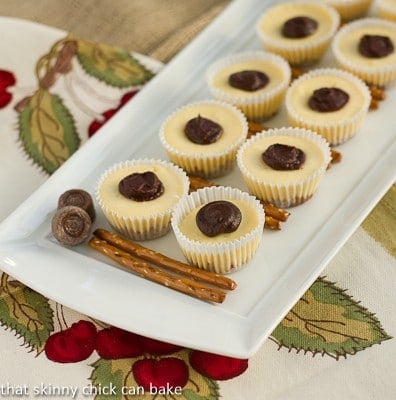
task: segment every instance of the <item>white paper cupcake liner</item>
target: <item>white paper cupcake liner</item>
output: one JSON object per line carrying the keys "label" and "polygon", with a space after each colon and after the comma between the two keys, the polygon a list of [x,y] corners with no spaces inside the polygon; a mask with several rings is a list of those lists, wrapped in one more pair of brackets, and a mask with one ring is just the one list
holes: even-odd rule
{"label": "white paper cupcake liner", "polygon": [[377,15],[381,18],[389,19],[390,20],[396,22],[396,3],[390,3],[389,1],[383,0],[376,0],[375,4],[376,8],[376,15]]}
{"label": "white paper cupcake liner", "polygon": [[[172,227],[178,243],[183,253],[189,262],[203,269],[209,270],[217,273],[224,274],[237,270],[251,260],[256,252],[261,242],[263,232],[265,217],[264,209],[258,200],[247,193],[235,188],[219,186],[200,189],[188,195],[184,196],[175,208],[171,222]],[[180,230],[179,226],[181,222],[192,210],[209,202],[220,200],[232,200],[232,199],[246,202],[257,214],[258,218],[258,224],[252,231],[236,239],[228,241],[205,243],[190,239]]]}
{"label": "white paper cupcake liner", "polygon": [[[219,59],[209,66],[206,76],[208,86],[211,93],[214,98],[235,105],[245,114],[248,119],[255,120],[264,120],[274,115],[282,105],[286,91],[291,79],[291,72],[290,65],[281,57],[275,54],[263,51],[248,51],[229,55]],[[243,96],[239,96],[231,94],[229,92],[215,86],[213,82],[216,75],[224,69],[231,66],[247,61],[257,61],[255,60],[268,62],[280,68],[284,76],[284,80],[278,85],[272,89],[267,91],[260,91],[255,95]]]}
{"label": "white paper cupcake liner", "polygon": [[356,18],[361,17],[366,14],[369,10],[372,2],[372,0],[325,0],[328,4],[336,9],[340,16],[343,21],[349,21]]}
{"label": "white paper cupcake liner", "polygon": [[[360,79],[349,72],[334,68],[325,68],[321,69],[316,69],[302,75],[291,84],[286,95],[285,104],[288,120],[291,126],[294,126],[309,129],[321,135],[328,141],[330,145],[338,145],[348,140],[358,132],[365,119],[369,109],[371,100],[371,94],[366,84]],[[320,75],[331,75],[340,77],[346,79],[357,87],[364,97],[364,101],[361,107],[352,117],[342,120],[336,120],[332,123],[320,122],[313,122],[309,119],[304,118],[294,109],[291,101],[295,88],[305,83],[312,78]]]}
{"label": "white paper cupcake liner", "polygon": [[[274,37],[267,34],[261,29],[263,19],[265,19],[269,10],[267,10],[261,15],[256,24],[255,28],[256,34],[264,48],[268,51],[275,53],[281,56],[293,65],[297,65],[309,63],[319,60],[322,57],[329,47],[332,39],[340,24],[340,17],[337,11],[333,8],[325,4],[312,1],[294,1],[289,4],[298,5],[308,4],[322,10],[328,14],[332,21],[332,23],[327,33],[313,40],[295,41],[286,42],[278,40]],[[277,7],[280,5],[276,5],[273,7]]]}
{"label": "white paper cupcake liner", "polygon": [[[237,153],[237,163],[249,192],[265,202],[272,203],[278,207],[285,208],[296,206],[305,202],[311,198],[316,190],[326,170],[331,158],[330,147],[325,139],[312,131],[301,128],[296,128],[285,127],[281,128],[274,128],[258,133],[247,140]],[[258,141],[264,137],[269,137],[272,136],[281,136],[300,137],[312,142],[322,150],[324,158],[323,164],[311,174],[303,179],[293,180],[293,171],[290,171],[290,181],[282,183],[261,179],[253,175],[244,164],[243,158],[243,154],[249,146],[255,146]]]}
{"label": "white paper cupcake liner", "polygon": [[353,73],[364,81],[370,84],[382,87],[394,85],[396,81],[396,62],[394,62],[384,66],[375,66],[354,62],[348,55],[340,51],[339,46],[340,41],[347,35],[355,30],[364,27],[368,28],[378,26],[376,27],[386,28],[396,33],[396,23],[391,21],[386,20],[379,18],[363,18],[349,23],[342,26],[334,37],[332,44],[332,51],[337,62],[341,67]]}
{"label": "white paper cupcake liner", "polygon": [[112,204],[108,204],[104,202],[100,194],[100,188],[104,180],[111,174],[117,170],[131,166],[140,165],[161,165],[171,170],[180,180],[183,190],[183,195],[188,193],[189,189],[189,180],[185,172],[181,168],[166,161],[146,158],[148,159],[142,159],[130,160],[118,163],[106,170],[101,176],[98,181],[95,192],[96,200],[103,212],[107,220],[114,230],[134,240],[140,241],[153,239],[165,235],[170,229],[170,221],[172,212],[179,199],[175,200],[175,204],[172,208],[153,213],[150,210],[150,202],[147,202],[147,215],[127,216],[120,214],[112,208]]}
{"label": "white paper cupcake liner", "polygon": [[[245,115],[237,108],[231,104],[216,100],[204,100],[188,104],[174,111],[162,124],[159,135],[161,143],[171,161],[185,170],[190,176],[198,176],[206,178],[212,178],[224,175],[231,171],[235,165],[235,158],[237,150],[247,137],[248,131],[248,124]],[[213,152],[198,152],[194,153],[183,151],[174,147],[166,140],[165,133],[165,127],[169,120],[176,117],[180,111],[186,108],[202,105],[212,104],[217,105],[220,112],[222,107],[232,112],[239,120],[242,126],[239,138],[231,145],[219,151]]]}

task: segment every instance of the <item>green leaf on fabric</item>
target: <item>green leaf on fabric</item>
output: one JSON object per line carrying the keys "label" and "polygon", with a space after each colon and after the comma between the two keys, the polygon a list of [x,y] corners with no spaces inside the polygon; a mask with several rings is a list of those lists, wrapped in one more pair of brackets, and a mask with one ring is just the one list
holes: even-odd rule
{"label": "green leaf on fabric", "polygon": [[134,86],[143,84],[153,77],[153,73],[145,67],[134,57],[126,51],[119,48],[80,39],[76,39],[77,47],[77,57],[79,61],[86,73],[111,86],[119,88],[125,88],[134,85]]}
{"label": "green leaf on fabric", "polygon": [[366,348],[391,338],[382,328],[378,319],[350,296],[346,295],[344,290],[339,289],[335,284],[319,277],[310,288],[289,312],[273,332],[271,338],[282,347],[286,347],[290,350],[294,349],[299,352],[327,355],[336,359],[354,354]]}
{"label": "green leaf on fabric", "polygon": [[128,368],[131,368],[131,359],[115,360],[108,360],[100,359],[93,364],[93,371],[90,378],[92,382],[93,389],[92,394],[96,394],[95,399],[100,400],[110,398],[106,394],[101,392],[101,388],[110,388],[111,385],[116,393],[117,394],[110,397],[115,400],[123,399],[121,389],[124,385],[125,377],[128,373]]}
{"label": "green leaf on fabric", "polygon": [[187,386],[187,387],[183,389],[183,395],[185,399],[190,400],[218,400],[220,397],[219,387],[217,382],[203,376],[200,376],[201,385],[198,390],[197,388],[192,389]]}
{"label": "green leaf on fabric", "polygon": [[25,345],[39,353],[43,350],[46,341],[54,328],[53,323],[53,312],[48,299],[17,281],[9,280],[9,276],[4,273],[1,275],[0,292],[0,321],[3,326],[13,331],[23,339]]}
{"label": "green leaf on fabric", "polygon": [[64,105],[60,97],[43,89],[39,89],[30,97],[26,106],[19,114],[19,137],[27,154],[32,158],[32,160],[48,173],[52,173],[66,161],[78,148],[80,144],[80,139],[76,130],[73,118],[69,111]]}
{"label": "green leaf on fabric", "polygon": [[[101,388],[113,386],[116,395],[113,395],[112,399],[133,400],[152,400],[153,394],[143,389],[135,379],[132,370],[133,363],[143,357],[137,357],[135,358],[129,358],[114,360],[108,360],[100,359],[92,365],[94,369],[90,377],[93,387],[100,391]],[[220,398],[219,387],[217,382],[205,377],[194,370],[190,365],[188,359],[190,350],[186,349],[170,355],[173,357],[177,357],[183,360],[187,365],[189,369],[189,379],[181,394],[177,394],[177,399],[184,400],[217,400]],[[156,400],[162,400],[169,399],[171,395],[165,395],[158,392],[155,396]],[[98,393],[94,400],[104,400],[110,398],[104,394],[102,395]],[[161,356],[162,359],[167,356]]]}

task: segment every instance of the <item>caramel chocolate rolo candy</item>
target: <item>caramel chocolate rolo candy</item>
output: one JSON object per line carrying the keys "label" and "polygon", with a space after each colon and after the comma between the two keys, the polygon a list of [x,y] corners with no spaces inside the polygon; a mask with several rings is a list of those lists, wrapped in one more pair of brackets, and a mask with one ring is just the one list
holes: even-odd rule
{"label": "caramel chocolate rolo candy", "polygon": [[303,38],[307,37],[311,35],[317,30],[318,26],[317,21],[309,17],[305,16],[297,16],[287,20],[282,27],[282,34],[284,37],[296,39]]}
{"label": "caramel chocolate rolo candy", "polygon": [[150,171],[140,173],[136,172],[129,175],[123,178],[119,183],[119,192],[125,197],[139,202],[144,201],[148,201],[153,200],[157,198],[162,195],[164,191],[164,187],[162,182],[154,172]]}
{"label": "caramel chocolate rolo candy", "polygon": [[198,115],[196,118],[190,119],[187,123],[185,127],[184,132],[188,139],[197,144],[210,144],[216,142],[221,136],[223,132],[223,128],[216,122]]}
{"label": "caramel chocolate rolo candy", "polygon": [[95,210],[92,198],[90,194],[84,190],[80,189],[70,189],[61,195],[58,200],[58,209],[67,206],[76,206],[81,208],[85,210],[89,215],[93,223],[96,216]]}
{"label": "caramel chocolate rolo candy", "polygon": [[394,52],[394,46],[392,40],[387,36],[375,35],[371,35],[367,34],[363,35],[359,42],[358,47],[359,53],[364,56],[370,58],[381,58],[385,57]]}
{"label": "caramel chocolate rolo candy", "polygon": [[53,235],[61,243],[72,246],[83,243],[88,237],[90,233],[92,225],[92,220],[88,213],[83,209],[77,206],[66,206],[57,210],[52,220],[51,226]]}
{"label": "caramel chocolate rolo candy", "polygon": [[246,91],[252,92],[260,89],[265,87],[269,82],[269,77],[264,72],[255,70],[243,70],[230,75],[228,81],[230,86]]}
{"label": "caramel chocolate rolo candy", "polygon": [[199,210],[196,216],[196,222],[198,227],[206,236],[213,237],[223,233],[230,233],[236,231],[240,224],[242,219],[242,215],[241,212],[237,206],[231,202],[223,200],[218,200],[207,203]]}
{"label": "caramel chocolate rolo candy", "polygon": [[265,163],[266,164],[273,169],[278,170],[296,170],[302,168],[305,161],[305,153],[300,149],[293,146],[282,144],[277,143],[269,146],[262,154],[262,158]]}
{"label": "caramel chocolate rolo candy", "polygon": [[341,89],[333,87],[331,88],[323,87],[315,90],[309,99],[308,104],[311,109],[315,111],[322,112],[330,112],[337,111],[344,107],[349,100],[349,94]]}

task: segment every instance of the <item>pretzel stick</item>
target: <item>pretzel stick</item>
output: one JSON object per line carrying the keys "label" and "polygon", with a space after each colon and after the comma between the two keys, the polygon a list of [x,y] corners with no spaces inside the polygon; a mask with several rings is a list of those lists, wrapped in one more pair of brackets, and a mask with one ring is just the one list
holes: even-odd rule
{"label": "pretzel stick", "polygon": [[[271,217],[280,221],[285,222],[288,218],[290,214],[287,210],[276,207],[269,203],[261,202],[265,212],[266,223],[267,221],[267,217]],[[200,177],[189,176],[190,184],[190,192],[206,187],[217,186],[214,182],[208,181]],[[273,221],[268,221],[269,226],[273,225]]]}
{"label": "pretzel stick", "polygon": [[236,282],[227,277],[200,269],[169,257],[132,241],[124,238],[115,233],[113,233],[103,229],[98,229],[93,232],[95,237],[99,238],[120,249],[132,255],[148,261],[173,272],[181,274],[195,280],[203,282],[225,289],[234,290],[237,286]]}
{"label": "pretzel stick", "polygon": [[226,293],[218,289],[205,286],[189,279],[176,276],[151,266],[147,263],[140,260],[100,239],[94,237],[89,240],[89,246],[112,259],[122,266],[135,273],[141,277],[186,294],[190,295],[199,299],[220,303],[224,301]]}

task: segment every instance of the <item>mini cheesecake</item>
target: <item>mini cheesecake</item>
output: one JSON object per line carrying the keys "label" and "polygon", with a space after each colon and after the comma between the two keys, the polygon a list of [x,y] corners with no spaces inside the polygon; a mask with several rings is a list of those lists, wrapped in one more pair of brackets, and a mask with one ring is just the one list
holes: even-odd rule
{"label": "mini cheesecake", "polygon": [[338,64],[343,68],[353,73],[369,84],[380,86],[386,86],[393,85],[396,81],[396,23],[378,18],[364,18],[344,25],[337,33],[334,38],[332,45],[332,50]]}
{"label": "mini cheesecake", "polygon": [[103,173],[98,182],[96,192],[96,198],[102,210],[110,225],[118,232],[135,240],[143,240],[154,239],[167,233],[170,228],[170,219],[173,208],[184,194],[188,193],[189,187],[189,181],[185,172],[171,163],[162,160],[140,159],[116,164]]}
{"label": "mini cheesecake", "polygon": [[327,50],[331,42],[332,38],[338,27],[340,22],[339,14],[331,7],[323,3],[306,1],[295,1],[275,5],[266,10],[260,17],[256,25],[256,33],[264,48],[269,51],[278,54],[294,65],[309,63],[319,60]]}
{"label": "mini cheesecake", "polygon": [[285,103],[288,120],[291,125],[315,131],[321,135],[332,145],[338,145],[348,140],[357,133],[365,119],[369,108],[371,97],[368,87],[358,78],[348,72],[337,69],[326,68],[313,70],[303,75],[294,81],[288,90]]}
{"label": "mini cheesecake", "polygon": [[381,18],[383,18],[396,22],[396,0],[376,0],[376,14]]}
{"label": "mini cheesecake", "polygon": [[325,0],[325,2],[331,6],[336,9],[340,16],[343,21],[349,21],[354,19],[363,17],[369,10],[372,4],[372,0]]}
{"label": "mini cheesecake", "polygon": [[188,104],[173,112],[163,123],[160,129],[160,140],[170,160],[191,175],[209,178],[220,176],[226,174],[234,167],[236,151],[246,138],[248,131],[247,119],[240,110],[230,104],[214,100],[208,100]]}
{"label": "mini cheesecake", "polygon": [[251,260],[256,252],[261,242],[264,225],[265,215],[263,207],[256,198],[236,188],[218,186],[199,189],[184,197],[175,208],[171,223],[178,243],[184,255],[190,263],[206,270],[224,274],[239,269]]}
{"label": "mini cheesecake", "polygon": [[[232,204],[239,209],[242,217],[238,228],[230,232],[219,231],[216,235],[209,235],[199,228],[196,222],[198,212],[202,209],[202,206],[194,208],[181,222],[179,226],[181,233],[192,240],[198,241],[204,243],[213,243],[238,239],[252,231],[260,221],[255,208],[252,208],[249,204],[244,201],[238,200],[227,200]],[[221,224],[216,224],[217,228]]]}
{"label": "mini cheesecake", "polygon": [[284,99],[285,94],[291,78],[291,72],[289,64],[281,57],[264,51],[243,52],[229,55],[219,59],[210,66],[207,71],[207,83],[213,97],[219,100],[235,105],[245,114],[248,119],[258,121],[267,119],[274,115],[280,108]]}
{"label": "mini cheesecake", "polygon": [[330,149],[327,142],[320,136],[311,131],[300,128],[277,128],[264,131],[253,136],[239,149],[237,156],[237,163],[249,192],[264,201],[282,208],[296,206],[310,199],[316,190],[322,178],[330,160]]}

